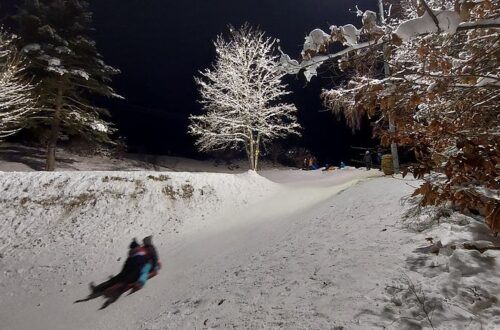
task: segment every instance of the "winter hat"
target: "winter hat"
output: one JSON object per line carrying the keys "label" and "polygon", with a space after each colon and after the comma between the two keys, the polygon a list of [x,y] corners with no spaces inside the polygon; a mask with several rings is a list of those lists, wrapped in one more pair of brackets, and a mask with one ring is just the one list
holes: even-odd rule
{"label": "winter hat", "polygon": [[136,240],[135,237],[130,244],[129,247],[130,249],[134,249],[138,247],[139,247],[139,245]]}
{"label": "winter hat", "polygon": [[148,236],[143,239],[143,244],[146,245],[152,245],[152,235]]}

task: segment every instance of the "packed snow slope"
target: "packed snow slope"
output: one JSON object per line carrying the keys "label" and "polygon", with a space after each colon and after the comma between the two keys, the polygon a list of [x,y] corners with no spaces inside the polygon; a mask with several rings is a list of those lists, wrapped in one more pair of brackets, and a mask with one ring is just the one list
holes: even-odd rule
{"label": "packed snow slope", "polygon": [[[155,172],[106,172],[0,173],[0,254],[0,311],[1,329],[178,329],[243,328],[324,329],[328,328],[365,329],[380,328],[411,329],[431,326],[409,288],[414,281],[418,298],[421,289],[432,303],[423,310],[432,311],[431,322],[451,328],[474,328],[493,329],[500,325],[498,300],[500,268],[496,262],[499,252],[491,249],[483,253],[450,248],[456,242],[479,240],[483,246],[500,243],[489,237],[484,225],[474,218],[453,216],[433,229],[420,229],[418,235],[401,222],[409,206],[401,205],[401,199],[410,193],[415,182],[391,178],[376,178],[379,172],[348,169],[334,172],[268,171],[262,173],[226,174]],[[119,271],[126,255],[126,247],[132,237],[142,237],[153,233],[164,268],[144,289],[132,295],[126,295],[104,310],[98,310],[104,302],[101,298],[78,304],[72,302],[87,295],[89,281],[98,282]],[[415,248],[427,245],[428,235],[436,241],[443,236],[443,254],[415,254]],[[424,224],[434,217],[424,213],[414,220]]]}

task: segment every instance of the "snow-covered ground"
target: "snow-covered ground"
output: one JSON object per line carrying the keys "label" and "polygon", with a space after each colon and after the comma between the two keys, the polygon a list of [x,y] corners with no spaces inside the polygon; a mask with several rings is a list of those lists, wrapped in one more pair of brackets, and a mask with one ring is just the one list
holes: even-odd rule
{"label": "snow-covered ground", "polygon": [[[56,171],[159,171],[192,172],[231,173],[244,173],[248,168],[248,161],[244,160],[234,160],[227,164],[224,162],[219,163],[213,160],[204,161],[180,157],[168,156],[162,156],[143,154],[125,154],[120,157],[88,156],[78,155],[62,148],[59,148],[56,154]],[[43,147],[24,146],[26,145],[7,143],[0,143],[0,171],[11,172],[15,171],[22,172],[27,172],[41,170],[45,169],[45,161],[46,151]],[[275,168],[275,166],[268,161],[264,159],[260,164],[260,168],[267,169]],[[277,168],[283,168],[279,164]]]}
{"label": "snow-covered ground", "polygon": [[[240,174],[159,172],[110,172],[0,173],[0,292],[0,329],[206,329],[212,328],[355,329],[389,328],[408,329],[427,327],[457,329],[494,329],[500,327],[500,308],[497,298],[500,294],[499,250],[463,250],[463,242],[470,241],[479,246],[500,245],[500,241],[491,237],[484,224],[472,218],[449,212],[437,219],[435,209],[411,213],[412,202],[401,202],[413,189],[414,181],[383,177],[376,171],[347,169],[330,172],[287,170],[273,170]],[[130,238],[146,236],[152,232],[165,268],[139,292],[122,298],[101,312],[102,299],[77,304],[72,302],[87,295],[89,281],[100,281],[120,270]],[[430,246],[435,253],[416,249]]]}

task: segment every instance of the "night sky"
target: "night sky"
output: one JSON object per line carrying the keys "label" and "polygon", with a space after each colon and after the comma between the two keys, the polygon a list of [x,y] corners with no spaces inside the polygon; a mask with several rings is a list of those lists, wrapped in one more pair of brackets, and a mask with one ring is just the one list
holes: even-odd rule
{"label": "night sky", "polygon": [[[219,33],[227,31],[228,24],[238,26],[245,22],[258,26],[272,36],[281,40],[282,49],[293,57],[298,58],[306,34],[318,26],[327,31],[330,24],[341,25],[351,23],[359,24],[359,20],[353,12],[356,4],[362,9],[375,9],[377,0],[90,0],[94,15],[95,38],[99,50],[107,63],[122,70],[122,74],[115,77],[112,86],[122,95],[126,97],[125,101],[106,101],[105,105],[111,110],[120,135],[125,137],[131,151],[194,157],[201,157],[195,150],[193,139],[186,134],[189,114],[198,114],[201,110],[197,101],[199,97],[193,78],[199,71],[211,65],[215,56],[212,41]],[[319,96],[322,88],[331,87],[336,78],[333,72],[325,72],[321,78],[317,78],[307,85],[303,77],[290,77],[288,82],[294,93],[290,99],[299,109],[299,120],[304,128],[303,137],[295,140],[297,144],[307,147],[323,162],[335,162],[348,159],[349,145],[367,145],[372,143],[370,129],[366,127],[356,135],[332,114],[323,111]]]}

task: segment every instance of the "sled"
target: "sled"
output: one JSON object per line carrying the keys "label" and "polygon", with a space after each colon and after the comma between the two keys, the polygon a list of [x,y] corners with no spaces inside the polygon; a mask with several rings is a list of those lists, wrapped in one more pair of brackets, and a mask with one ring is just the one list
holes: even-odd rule
{"label": "sled", "polygon": [[[142,285],[138,282],[128,284],[125,288],[123,283],[118,283],[111,287],[106,290],[105,289],[104,295],[107,297],[112,297],[118,294],[116,293],[121,294],[128,291],[132,289],[132,293],[133,293],[141,289],[142,289]],[[159,271],[161,268],[161,262],[158,262],[157,267],[152,271],[148,274],[148,280],[158,275]]]}

